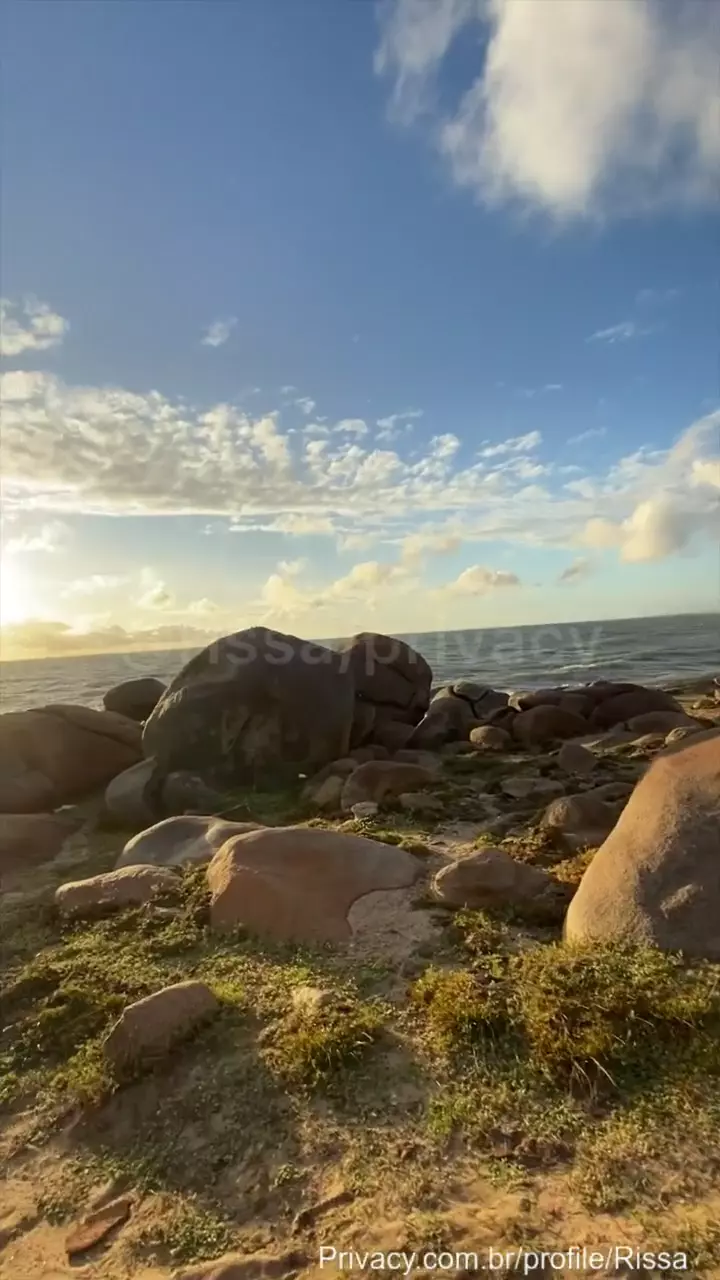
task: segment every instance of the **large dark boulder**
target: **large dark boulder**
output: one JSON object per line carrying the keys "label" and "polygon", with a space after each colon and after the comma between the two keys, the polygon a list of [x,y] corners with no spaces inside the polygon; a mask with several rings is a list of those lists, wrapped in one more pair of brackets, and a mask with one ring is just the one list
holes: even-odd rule
{"label": "large dark boulder", "polygon": [[173,681],[144,726],[143,741],[145,756],[155,756],[162,773],[188,769],[216,785],[250,782],[269,784],[297,774],[300,769],[313,769],[347,754],[354,711],[354,679],[341,655],[318,644],[260,627],[222,637],[193,658]]}
{"label": "large dark boulder", "polygon": [[[432,671],[425,659],[407,643],[395,637],[376,633],[361,633],[337,645],[344,667],[352,676],[356,702],[351,745],[358,746],[368,742],[377,742],[392,749],[405,744],[414,726],[421,720],[429,705]],[[409,726],[405,732],[398,726]]]}
{"label": "large dark boulder", "polygon": [[103,704],[106,710],[118,713],[138,722],[143,722],[149,717],[166,690],[166,684],[154,677],[141,677],[121,682],[112,688],[104,695]]}

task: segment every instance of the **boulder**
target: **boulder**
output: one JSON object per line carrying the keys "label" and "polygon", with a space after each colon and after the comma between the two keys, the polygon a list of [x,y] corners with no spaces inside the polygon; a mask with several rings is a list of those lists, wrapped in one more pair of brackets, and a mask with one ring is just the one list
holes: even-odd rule
{"label": "boulder", "polygon": [[589,717],[594,707],[594,701],[592,697],[585,692],[575,691],[571,691],[562,695],[557,705],[561,710],[570,712],[585,718]]}
{"label": "boulder", "polygon": [[673,745],[693,735],[698,731],[698,727],[694,725],[692,727],[688,726],[680,726],[673,729],[667,734],[664,740],[664,745],[668,747]]}
{"label": "boulder", "polygon": [[0,889],[6,889],[11,879],[27,869],[53,860],[62,850],[64,842],[78,830],[82,824],[80,819],[72,814],[0,814]]}
{"label": "boulder", "polygon": [[450,689],[453,696],[465,700],[470,704],[474,717],[481,722],[488,722],[493,715],[502,710],[507,708],[509,697],[507,693],[473,681],[461,680],[453,684]]}
{"label": "boulder", "polygon": [[656,758],[635,789],[621,817],[587,869],[567,916],[565,934],[568,941],[615,939],[628,942],[651,944],[663,949],[720,962],[720,732],[712,730],[679,743]]}
{"label": "boulder", "polygon": [[685,728],[698,732],[702,728],[697,722],[682,711],[651,711],[633,717],[627,721],[627,729],[636,734],[656,734],[665,735],[673,729],[678,727]]}
{"label": "boulder", "polygon": [[164,695],[143,728],[144,755],[155,756],[163,773],[184,769],[201,775],[218,787],[261,779],[264,785],[291,777],[345,755],[349,747],[354,707],[354,684],[340,653],[297,638],[259,627],[219,639],[186,664]]}
{"label": "boulder", "polygon": [[333,812],[339,811],[341,807],[341,798],[345,781],[344,777],[336,773],[327,777],[317,786],[305,796],[306,801],[316,809],[327,810]]}
{"label": "boulder", "polygon": [[586,847],[595,848],[602,844],[614,826],[618,816],[618,808],[601,796],[591,791],[576,795],[562,797],[551,802],[540,821],[541,828],[554,836],[564,847],[573,852]]}
{"label": "boulder", "polygon": [[180,1039],[185,1037],[219,1010],[219,1002],[211,989],[204,983],[197,981],[186,981],[169,986],[127,1007],[103,1042],[103,1054],[112,1068],[122,1070],[139,1062],[163,1055]]}
{"label": "boulder", "polygon": [[561,919],[573,891],[566,885],[556,880],[545,870],[516,860],[501,848],[486,847],[443,868],[435,877],[432,888],[433,896],[443,905],[458,909],[513,908],[539,921]]}
{"label": "boulder", "polygon": [[231,822],[209,816],[185,815],[166,819],[141,832],[128,841],[117,861],[116,868],[140,865],[179,867],[189,864],[198,864],[210,861],[217,850],[230,836],[263,829],[262,824]]}
{"label": "boulder", "polygon": [[343,788],[341,802],[344,811],[350,811],[356,803],[367,801],[372,801],[378,804],[388,795],[394,796],[432,784],[436,779],[436,774],[418,765],[401,763],[394,761],[373,761],[359,766],[347,779]]}
{"label": "boulder", "polygon": [[398,798],[398,802],[401,808],[407,811],[437,815],[443,813],[445,807],[441,798],[435,795],[420,793],[401,793]]}
{"label": "boulder", "polygon": [[81,798],[107,783],[141,758],[141,729],[133,721],[114,713],[65,704],[53,704],[36,709],[0,714],[0,812],[13,813],[41,812]]}
{"label": "boulder", "polygon": [[243,926],[257,935],[299,942],[343,942],[352,936],[347,914],[356,899],[374,891],[403,888],[412,885],[421,873],[422,863],[406,850],[362,837],[319,828],[289,827],[268,829],[230,838],[219,850],[208,867],[207,876],[211,896],[210,915],[212,928],[226,930]]}
{"label": "boulder", "polygon": [[149,717],[166,690],[166,685],[155,677],[141,677],[127,680],[116,685],[104,695],[103,704],[106,710],[118,713],[138,722],[142,722]]}
{"label": "boulder", "polygon": [[164,867],[135,865],[125,867],[82,880],[65,883],[55,891],[55,903],[62,915],[69,917],[84,917],[146,903],[161,893],[176,890],[178,886],[178,876],[176,872]]}
{"label": "boulder", "polygon": [[593,728],[610,728],[617,724],[624,723],[649,712],[664,711],[682,712],[682,708],[675,698],[661,689],[635,687],[603,698],[595,707],[589,720]]}
{"label": "boulder", "polygon": [[370,801],[363,801],[357,803],[352,806],[351,811],[354,819],[362,821],[374,818],[377,814],[379,810],[379,806],[376,802]]}
{"label": "boulder", "polygon": [[365,763],[370,760],[379,759],[388,759],[391,753],[384,747],[377,744],[368,744],[352,749],[348,754],[348,758],[352,758],[357,763]]}
{"label": "boulder", "polygon": [[557,739],[563,740],[581,736],[587,733],[589,728],[587,720],[569,711],[564,711],[558,706],[550,704],[542,704],[529,709],[518,712],[513,721],[512,730],[514,737],[526,747],[538,746]]}
{"label": "boulder", "polygon": [[397,763],[414,764],[432,772],[436,775],[442,775],[443,762],[439,755],[433,752],[420,749],[403,749],[394,754],[393,761]]}
{"label": "boulder", "polygon": [[428,707],[432,677],[431,669],[423,657],[405,642],[387,635],[372,633],[361,633],[338,645],[344,669],[351,674],[357,700],[376,707],[387,718],[401,720],[405,717],[393,713],[410,712],[409,724],[417,723]]}
{"label": "boulder", "polygon": [[509,707],[518,711],[527,711],[542,706],[557,706],[563,697],[567,696],[569,691],[564,687],[549,687],[530,691],[515,691],[510,694],[508,700]]}
{"label": "boulder", "polygon": [[423,718],[416,727],[408,742],[409,747],[419,749],[436,749],[449,742],[467,738],[471,729],[477,725],[477,720],[471,704],[467,700],[454,696],[452,689],[442,690],[435,696]]}
{"label": "boulder", "polygon": [[506,752],[511,750],[514,744],[510,733],[494,725],[485,725],[471,729],[470,734],[470,743],[476,748],[486,751]]}
{"label": "boulder", "polygon": [[388,719],[383,719],[376,723],[373,732],[373,741],[382,746],[391,754],[404,748],[413,735],[414,727],[410,724]]}
{"label": "boulder", "polygon": [[558,767],[567,773],[582,776],[587,776],[597,768],[597,760],[593,753],[580,743],[567,740],[559,750],[556,760]]}
{"label": "boulder", "polygon": [[158,789],[156,780],[157,768],[155,760],[151,758],[139,761],[112,779],[105,791],[104,804],[107,815],[120,826],[138,829],[152,825],[160,815],[158,811]]}

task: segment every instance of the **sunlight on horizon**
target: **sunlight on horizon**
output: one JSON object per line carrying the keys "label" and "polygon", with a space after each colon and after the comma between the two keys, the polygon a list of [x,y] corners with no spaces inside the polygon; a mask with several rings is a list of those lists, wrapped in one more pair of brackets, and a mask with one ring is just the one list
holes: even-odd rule
{"label": "sunlight on horizon", "polygon": [[10,556],[6,555],[0,561],[0,625],[5,626],[24,622],[31,616],[33,608],[33,598],[27,575],[20,570],[17,564]]}

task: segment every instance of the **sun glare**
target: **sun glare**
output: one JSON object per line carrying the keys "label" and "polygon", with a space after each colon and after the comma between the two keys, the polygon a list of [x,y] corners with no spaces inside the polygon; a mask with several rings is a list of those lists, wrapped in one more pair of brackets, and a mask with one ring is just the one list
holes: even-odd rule
{"label": "sun glare", "polygon": [[6,555],[0,562],[0,625],[4,626],[24,621],[30,615],[30,605],[28,585],[22,572],[10,557]]}

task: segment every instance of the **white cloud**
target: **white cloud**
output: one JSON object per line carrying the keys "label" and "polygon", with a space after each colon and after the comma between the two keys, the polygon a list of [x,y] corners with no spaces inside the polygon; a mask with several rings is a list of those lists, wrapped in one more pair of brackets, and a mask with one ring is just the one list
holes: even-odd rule
{"label": "white cloud", "polygon": [[189,602],[184,611],[195,617],[208,617],[218,612],[219,607],[217,603],[206,597]]}
{"label": "white cloud", "polygon": [[568,445],[580,444],[594,438],[600,438],[606,435],[606,427],[600,427],[598,428],[590,428],[576,435],[569,437],[567,441]]}
{"label": "white cloud", "polygon": [[162,610],[171,608],[176,601],[173,594],[152,568],[147,567],[142,570],[140,575],[141,593],[136,602],[138,607],[145,610]]}
{"label": "white cloud", "polygon": [[28,553],[55,553],[63,548],[71,538],[71,532],[68,526],[61,521],[53,521],[43,525],[36,531],[17,535],[7,540],[3,545],[3,556],[15,556]]}
{"label": "white cloud", "polygon": [[557,383],[549,383],[539,387],[531,388],[518,388],[517,394],[526,399],[532,399],[544,395],[559,392],[563,390],[563,384]]}
{"label": "white cloud", "polygon": [[338,434],[354,435],[358,437],[362,437],[368,434],[368,427],[364,419],[352,418],[347,419],[343,419],[333,426],[332,431]]}
{"label": "white cloud", "polygon": [[588,337],[587,342],[597,341],[606,343],[611,345],[649,334],[651,330],[646,327],[640,327],[635,321],[627,320],[614,325],[597,331]]}
{"label": "white cloud", "polygon": [[63,588],[61,595],[66,597],[77,596],[89,596],[114,590],[128,582],[128,577],[124,575],[105,574],[97,573],[81,579],[77,579],[69,583]]}
{"label": "white cloud", "polygon": [[514,573],[501,570],[492,570],[480,565],[474,565],[464,570],[458,578],[441,589],[445,593],[456,596],[470,596],[483,595],[492,590],[499,588],[520,586],[520,580]]}
{"label": "white cloud", "polygon": [[27,298],[20,304],[7,299],[0,299],[0,356],[15,357],[26,352],[47,350],[60,344],[69,329],[69,322],[51,309],[49,305],[32,298]]}
{"label": "white cloud", "polygon": [[278,567],[278,572],[285,576],[293,577],[299,575],[307,568],[308,562],[304,557],[292,560],[284,560],[279,562]]}
{"label": "white cloud", "polygon": [[575,582],[587,576],[592,572],[593,566],[591,561],[583,556],[574,560],[560,573],[558,581],[561,583],[571,582]]}
{"label": "white cloud", "polygon": [[411,431],[413,426],[413,421],[424,416],[424,410],[410,409],[397,413],[391,414],[377,420],[377,440],[390,441],[395,439],[401,434],[401,430],[407,433]]}
{"label": "white cloud", "polygon": [[449,554],[459,549],[462,545],[462,538],[457,534],[421,532],[407,535],[401,542],[401,561],[407,565],[412,566],[418,566],[427,555],[440,555]]}
{"label": "white cloud", "polygon": [[479,456],[487,458],[509,454],[521,453],[526,450],[538,447],[542,440],[540,431],[534,430],[524,435],[511,438],[493,445],[486,443],[485,447],[480,450]]}
{"label": "white cloud", "polygon": [[[715,6],[702,0],[678,0],[671,4],[632,0],[554,0],[547,4],[524,0],[387,0],[381,9],[382,37],[376,60],[377,71],[394,77],[393,108],[407,122],[427,113],[435,142],[448,161],[455,179],[489,204],[516,200],[561,219],[611,213],[644,212],[656,206],[716,205],[720,139],[717,105],[718,28]],[[477,48],[477,77],[459,100],[443,109],[437,87],[444,58],[466,27],[468,49]]]}
{"label": "white cloud", "polygon": [[219,319],[210,324],[201,340],[202,345],[209,346],[215,348],[222,346],[227,342],[233,329],[237,323],[236,317],[226,317],[228,318]]}
{"label": "white cloud", "polygon": [[316,406],[316,402],[312,399],[308,397],[300,397],[294,401],[295,405],[300,408],[304,415],[308,416],[312,413]]}

